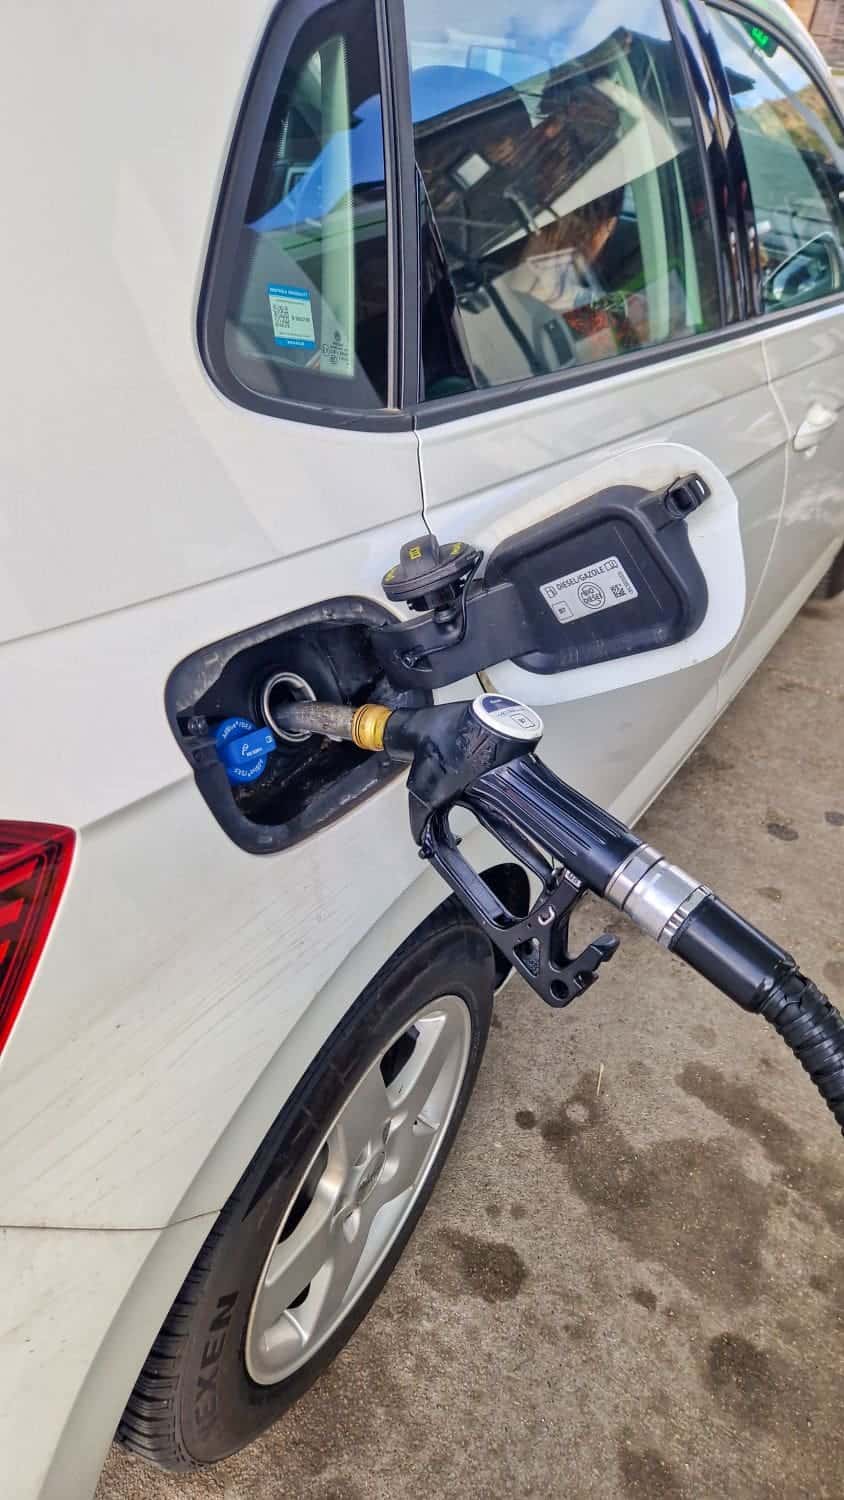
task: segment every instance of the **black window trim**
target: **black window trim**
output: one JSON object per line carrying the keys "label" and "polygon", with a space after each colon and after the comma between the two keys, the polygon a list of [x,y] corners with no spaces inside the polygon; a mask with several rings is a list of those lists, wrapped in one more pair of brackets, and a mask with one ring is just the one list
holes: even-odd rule
{"label": "black window trim", "polygon": [[384,0],[374,0],[379,49],[384,143],[388,256],[388,406],[371,410],[308,402],[297,398],[263,396],[239,382],[225,358],[223,335],[233,262],[265,127],[285,62],[303,26],[335,0],[282,0],[269,17],[242,99],[223,175],[209,240],[197,311],[197,334],[200,353],[209,376],[221,393],[241,407],[266,415],[323,426],[370,431],[410,430],[413,418],[406,406],[401,410],[402,370],[407,344],[399,324],[402,307],[400,269],[403,259],[397,240],[404,222],[397,192],[402,177],[395,169],[399,152],[394,108],[395,74],[389,63],[389,42],[393,27],[385,15]]}
{"label": "black window trim", "polygon": [[[685,84],[705,187],[709,219],[715,252],[721,327],[733,320],[732,315],[739,293],[733,274],[733,268],[721,235],[721,220],[725,221],[732,192],[729,177],[726,150],[716,100],[716,85],[690,13],[681,2],[663,1],[671,36],[677,49]],[[707,89],[707,98],[703,97],[695,86],[692,60]],[[706,150],[704,124],[709,126],[711,146]]]}
{"label": "black window trim", "polygon": [[389,93],[389,115],[393,143],[394,181],[398,234],[392,237],[399,249],[396,281],[398,345],[399,349],[396,406],[409,414],[420,400],[422,385],[421,354],[420,259],[418,213],[417,174],[413,134],[410,83],[410,65],[407,41],[404,0],[383,0],[385,43],[382,53],[382,87],[385,97],[385,120]]}
{"label": "black window trim", "polygon": [[745,254],[745,238],[740,225],[740,200],[746,170],[726,74],[702,0],[677,0],[671,7],[678,25],[683,21],[689,46],[699,67],[704,73],[710,89],[708,121],[713,141],[717,141],[718,201],[716,216],[719,258],[726,264],[725,279],[729,292],[729,305],[725,322],[731,325],[743,321],[748,311],[748,295],[751,280]]}

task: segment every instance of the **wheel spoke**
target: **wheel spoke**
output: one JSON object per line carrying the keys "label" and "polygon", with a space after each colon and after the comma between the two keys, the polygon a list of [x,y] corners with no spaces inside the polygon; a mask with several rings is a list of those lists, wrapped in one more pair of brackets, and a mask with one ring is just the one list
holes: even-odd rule
{"label": "wheel spoke", "polygon": [[380,1139],[382,1129],[391,1112],[386,1088],[379,1066],[373,1066],[365,1074],[342,1110],[329,1139],[329,1148],[333,1155],[336,1151],[342,1158],[347,1170],[373,1142]]}
{"label": "wheel spoke", "polygon": [[373,1195],[378,1207],[400,1196],[416,1183],[428,1158],[432,1146],[440,1131],[440,1122],[429,1124],[425,1118],[412,1118],[409,1114],[398,1127],[391,1141],[391,1148],[387,1165]]}
{"label": "wheel spoke", "polygon": [[421,1117],[430,1125],[437,1127],[442,1110],[448,1107],[447,1090],[441,1100],[431,1098],[435,1086],[458,1043],[444,1015],[432,1015],[417,1022],[418,1037],[413,1052],[404,1067],[390,1086],[389,1093],[394,1117],[401,1122],[406,1121],[412,1125],[416,1117]]}
{"label": "wheel spoke", "polygon": [[416,1183],[425,1165],[436,1137],[453,1104],[454,1095],[448,1076],[451,1062],[455,1062],[461,1044],[443,1015],[430,1015],[417,1022],[417,1041],[411,1056],[388,1090],[394,1110],[388,1147],[388,1161],[374,1194],[379,1207],[399,1197]]}
{"label": "wheel spoke", "polygon": [[373,1215],[368,1203],[363,1210],[357,1209],[340,1225],[333,1239],[331,1264],[318,1310],[318,1316],[321,1323],[334,1316],[342,1305],[347,1295],[365,1248]]}
{"label": "wheel spoke", "polygon": [[266,1329],[276,1322],[314,1279],[331,1255],[337,1235],[336,1212],[339,1182],[326,1172],[320,1180],[313,1198],[304,1215],[289,1236],[279,1241],[269,1261],[256,1306],[256,1318],[259,1328]]}

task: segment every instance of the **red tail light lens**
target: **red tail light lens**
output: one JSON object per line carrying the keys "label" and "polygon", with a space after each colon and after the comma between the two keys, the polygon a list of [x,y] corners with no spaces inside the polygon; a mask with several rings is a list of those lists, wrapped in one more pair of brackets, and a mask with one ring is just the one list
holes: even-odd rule
{"label": "red tail light lens", "polygon": [[61,897],[72,860],[75,838],[73,831],[61,826],[0,820],[0,1052],[4,1047],[18,1014],[45,943]]}

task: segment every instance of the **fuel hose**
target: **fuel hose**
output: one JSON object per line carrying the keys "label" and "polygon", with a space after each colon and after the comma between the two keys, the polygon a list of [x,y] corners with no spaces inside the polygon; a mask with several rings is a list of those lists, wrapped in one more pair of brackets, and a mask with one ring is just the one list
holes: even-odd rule
{"label": "fuel hose", "polygon": [[810,1077],[844,1133],[844,1019],[828,999],[799,968],[792,957],[714,895],[709,894],[685,920],[667,946],[695,970],[747,1011],[758,1013],[774,1027]]}

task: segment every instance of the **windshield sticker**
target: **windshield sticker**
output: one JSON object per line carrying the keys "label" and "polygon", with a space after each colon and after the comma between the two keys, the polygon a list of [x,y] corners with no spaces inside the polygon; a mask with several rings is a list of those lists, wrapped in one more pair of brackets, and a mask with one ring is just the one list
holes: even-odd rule
{"label": "windshield sticker", "polygon": [[540,592],[559,622],[566,623],[615,606],[638,597],[638,592],[616,557],[612,556],[540,586]]}
{"label": "windshield sticker", "polygon": [[311,349],[316,347],[310,292],[301,288],[270,284],[267,289],[275,343],[289,347]]}

